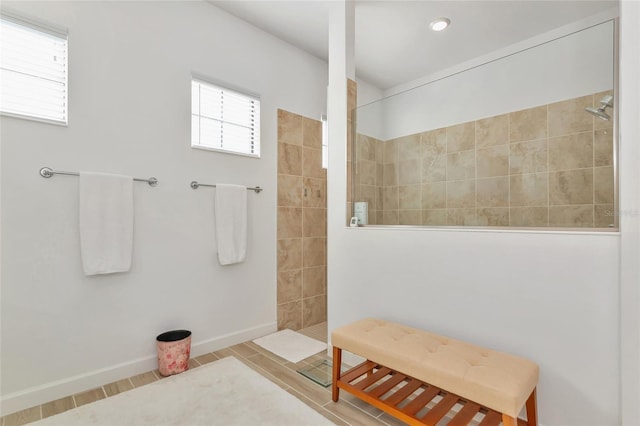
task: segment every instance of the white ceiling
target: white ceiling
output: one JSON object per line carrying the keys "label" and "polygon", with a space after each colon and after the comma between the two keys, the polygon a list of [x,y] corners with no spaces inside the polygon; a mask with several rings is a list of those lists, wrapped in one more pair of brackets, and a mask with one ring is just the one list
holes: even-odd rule
{"label": "white ceiling", "polygon": [[[355,39],[356,75],[383,90],[423,77],[554,29],[616,7],[619,2],[606,0],[564,1],[545,0],[461,1],[417,1],[368,1],[356,0],[356,34]],[[225,1],[209,0],[212,4],[298,47],[323,60],[327,60],[328,40],[328,5],[326,1],[291,0],[285,1]],[[444,32],[436,33],[429,30],[429,22],[438,17],[448,17],[452,23]]]}

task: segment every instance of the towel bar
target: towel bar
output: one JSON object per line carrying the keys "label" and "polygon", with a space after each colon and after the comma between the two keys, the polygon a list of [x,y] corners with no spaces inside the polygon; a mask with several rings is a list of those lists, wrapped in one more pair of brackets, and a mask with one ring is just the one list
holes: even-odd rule
{"label": "towel bar", "polygon": [[[79,176],[78,172],[59,171],[55,171],[48,167],[44,167],[40,169],[40,175],[45,178],[51,178],[53,175],[58,174],[66,175]],[[147,178],[149,179],[133,178],[134,181],[148,182],[149,186],[155,187],[158,183],[158,180],[154,177]]]}
{"label": "towel bar", "polygon": [[[192,181],[189,186],[193,189],[196,189],[200,186],[212,187],[216,187],[216,185],[214,184],[202,184],[196,181]],[[259,193],[264,189],[259,186],[255,186],[257,187],[247,187],[247,190],[256,191],[254,192]]]}

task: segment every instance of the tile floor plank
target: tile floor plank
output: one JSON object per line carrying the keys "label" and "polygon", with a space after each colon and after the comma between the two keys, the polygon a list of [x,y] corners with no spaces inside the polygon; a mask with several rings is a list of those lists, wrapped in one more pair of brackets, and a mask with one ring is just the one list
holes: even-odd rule
{"label": "tile floor plank", "polygon": [[343,390],[340,394],[340,400],[343,400],[353,405],[363,411],[375,417],[379,417],[384,412],[370,404],[367,403],[353,395]]}
{"label": "tile floor plank", "polygon": [[159,380],[152,371],[148,371],[150,372],[143,373],[132,377],[130,379],[132,383],[135,387],[139,387],[156,381]]}
{"label": "tile floor plank", "polygon": [[42,418],[46,418],[56,414],[59,414],[75,407],[74,401],[71,396],[68,396],[42,405]]}
{"label": "tile floor plank", "polygon": [[245,342],[245,344],[258,353],[271,359],[283,365],[289,362],[289,361],[267,350],[256,344],[252,341],[248,342]]}
{"label": "tile floor plank", "polygon": [[368,414],[346,401],[342,400],[336,403],[332,401],[324,405],[324,408],[346,421],[352,426],[361,425],[365,426],[372,425],[383,425],[384,423],[379,419]]}
{"label": "tile floor plank", "polygon": [[245,343],[241,343],[230,347],[229,349],[230,349],[235,352],[239,355],[245,358],[247,358],[258,353],[255,350]]}
{"label": "tile floor plank", "polygon": [[288,388],[287,392],[294,396],[314,410],[335,424],[339,426],[349,426],[349,423],[338,417],[334,414],[315,403],[304,395],[292,388]]}
{"label": "tile floor plank", "polygon": [[100,387],[76,394],[73,396],[75,403],[76,407],[80,407],[80,406],[100,400],[106,398],[106,396],[101,386]]}
{"label": "tile floor plank", "polygon": [[390,415],[386,413],[383,413],[382,415],[378,417],[378,419],[387,424],[391,426],[406,426],[406,423],[405,423]]}
{"label": "tile floor plank", "polygon": [[271,374],[277,377],[290,386],[303,394],[316,403],[322,405],[331,400],[331,395],[324,390],[323,387],[316,384],[294,371],[265,356],[259,354],[251,357],[249,360],[262,368]]}
{"label": "tile floor plank", "polygon": [[280,387],[285,390],[291,387],[282,380],[276,376],[270,373],[249,359],[248,358],[236,357],[236,358],[250,368],[268,379]]}
{"label": "tile floor plank", "polygon": [[293,363],[289,362],[285,363],[284,366],[292,370],[297,372],[297,370],[308,367],[312,364],[310,364],[303,360],[297,363]]}
{"label": "tile floor plank", "polygon": [[124,379],[114,382],[113,382],[103,386],[105,394],[109,397],[135,388],[129,379]]}
{"label": "tile floor plank", "polygon": [[215,361],[219,359],[215,354],[211,353],[207,353],[194,358],[202,365]]}
{"label": "tile floor plank", "polygon": [[213,352],[214,355],[220,359],[222,359],[230,356],[234,356],[238,358],[236,353],[227,348],[225,348]]}
{"label": "tile floor plank", "polygon": [[36,421],[41,419],[41,410],[40,406],[36,406],[28,409],[22,410],[12,414],[3,417],[3,425],[10,426],[19,426]]}
{"label": "tile floor plank", "polygon": [[323,351],[308,358],[304,360],[304,361],[308,363],[312,363],[324,360],[331,360],[331,356],[330,358],[326,351]]}

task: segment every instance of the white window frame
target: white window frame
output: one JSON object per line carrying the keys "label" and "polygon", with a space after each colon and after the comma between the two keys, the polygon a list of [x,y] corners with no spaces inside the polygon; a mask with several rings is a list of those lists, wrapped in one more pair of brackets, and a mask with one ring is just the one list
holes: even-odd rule
{"label": "white window frame", "polygon": [[64,39],[66,43],[66,52],[64,75],[64,118],[60,120],[13,112],[5,111],[0,107],[0,115],[5,116],[67,127],[69,120],[69,88],[68,81],[69,59],[68,31],[66,29],[16,14],[10,11],[3,10],[0,14],[1,18],[14,24],[26,27],[33,30],[59,38]]}
{"label": "white window frame", "polygon": [[[197,74],[192,74],[191,79],[191,96],[193,97],[193,83],[195,82],[233,93],[233,94],[243,96],[257,102],[258,115],[255,121],[253,129],[256,134],[254,146],[257,148],[257,153],[253,153],[198,144],[194,144],[193,125],[193,116],[202,117],[198,114],[194,114],[193,109],[193,98],[191,100],[191,115],[192,120],[191,129],[191,147],[198,149],[248,157],[253,158],[260,158],[261,154],[261,120],[260,116],[261,100],[260,96],[234,87],[224,83],[219,82]],[[198,135],[198,141],[201,141],[200,137]]]}
{"label": "white window frame", "polygon": [[326,114],[321,114],[322,132],[322,168],[328,169],[328,120]]}

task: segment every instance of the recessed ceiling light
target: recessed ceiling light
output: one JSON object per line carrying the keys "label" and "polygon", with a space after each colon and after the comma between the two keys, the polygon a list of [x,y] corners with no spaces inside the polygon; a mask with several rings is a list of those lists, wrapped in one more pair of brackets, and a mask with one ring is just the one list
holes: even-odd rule
{"label": "recessed ceiling light", "polygon": [[429,25],[431,30],[434,31],[441,31],[447,28],[450,24],[450,19],[446,18],[438,18],[430,23]]}

